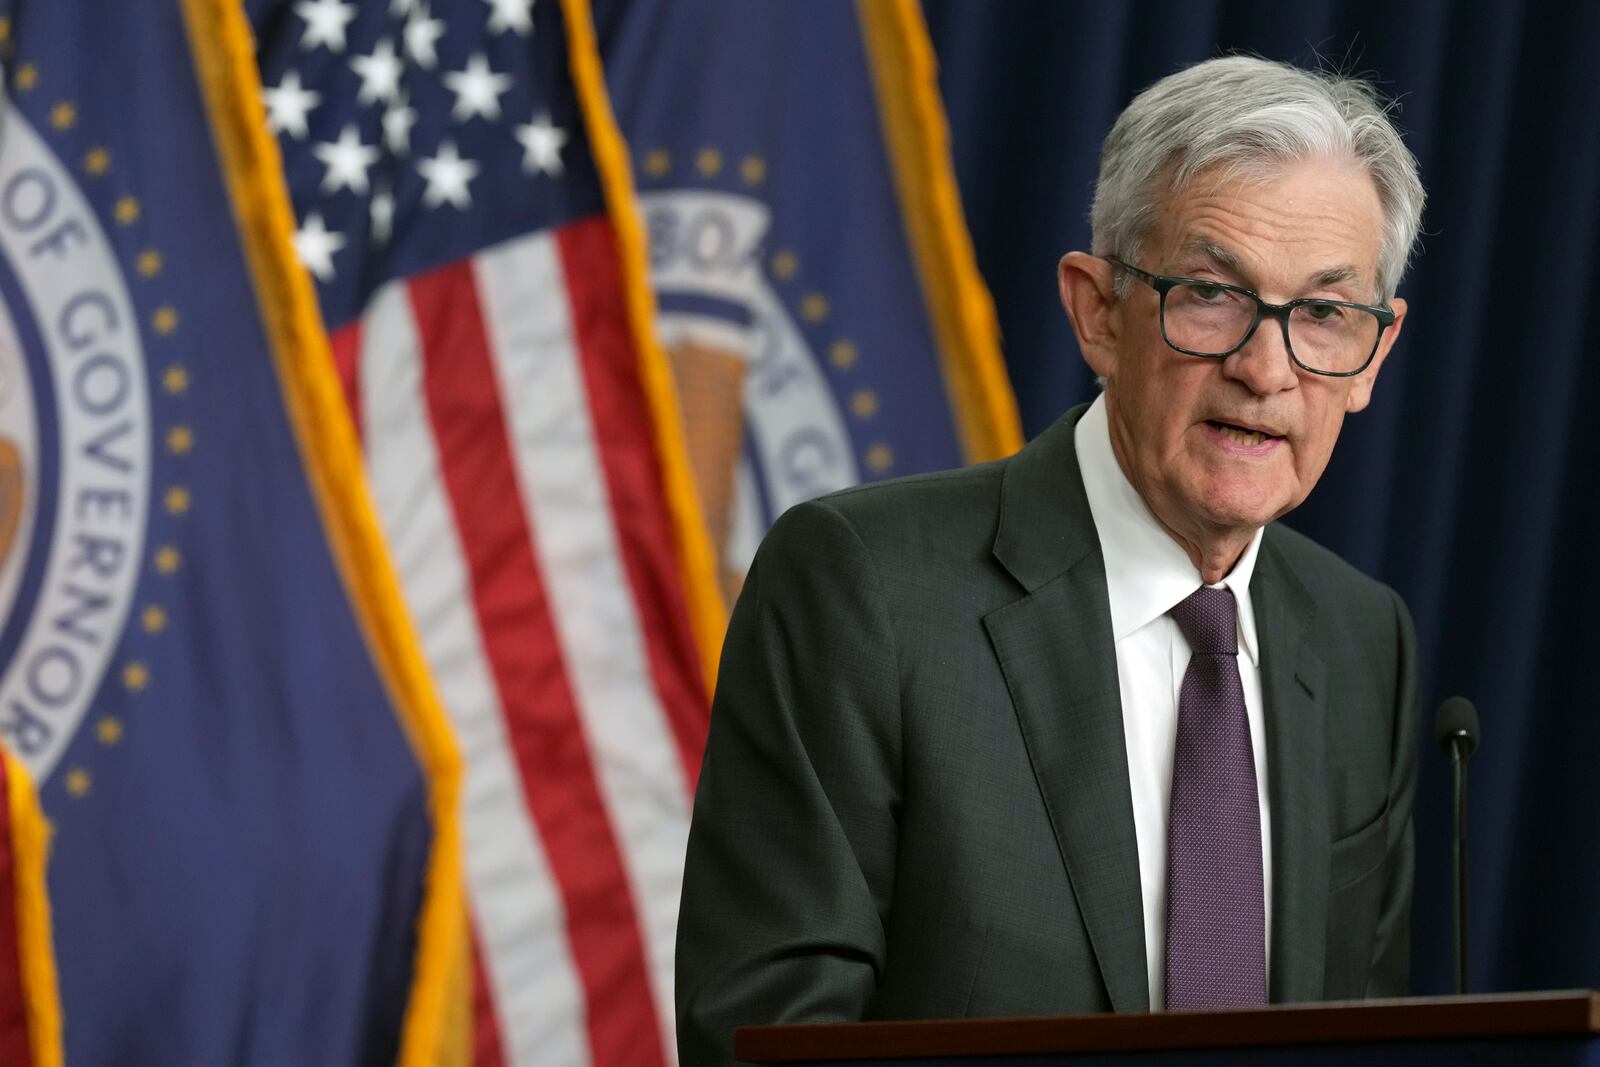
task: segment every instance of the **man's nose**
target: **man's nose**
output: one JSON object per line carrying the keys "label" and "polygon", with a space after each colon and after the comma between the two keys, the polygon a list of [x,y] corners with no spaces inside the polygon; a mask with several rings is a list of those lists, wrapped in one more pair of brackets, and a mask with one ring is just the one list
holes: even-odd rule
{"label": "man's nose", "polygon": [[1296,368],[1288,350],[1284,325],[1281,320],[1265,316],[1244,346],[1224,359],[1222,368],[1224,376],[1238,381],[1256,395],[1265,395],[1297,387],[1299,381]]}

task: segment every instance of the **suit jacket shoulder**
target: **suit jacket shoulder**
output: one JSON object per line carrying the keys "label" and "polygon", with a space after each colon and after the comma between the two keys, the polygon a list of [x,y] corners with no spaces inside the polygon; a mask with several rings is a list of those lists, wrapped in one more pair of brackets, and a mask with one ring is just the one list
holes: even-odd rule
{"label": "suit jacket shoulder", "polygon": [[813,522],[808,512],[819,510],[831,511],[844,521],[878,564],[892,571],[910,566],[953,565],[978,553],[987,554],[994,539],[1003,474],[1010,458],[971,467],[905,477],[853,487],[796,506],[778,520],[778,525]]}
{"label": "suit jacket shoulder", "polygon": [[1303,534],[1280,522],[1268,525],[1264,535],[1264,544],[1280,555],[1308,585],[1308,590],[1319,603],[1358,602],[1366,606],[1388,610],[1398,595],[1387,585],[1361,571],[1330,550]]}

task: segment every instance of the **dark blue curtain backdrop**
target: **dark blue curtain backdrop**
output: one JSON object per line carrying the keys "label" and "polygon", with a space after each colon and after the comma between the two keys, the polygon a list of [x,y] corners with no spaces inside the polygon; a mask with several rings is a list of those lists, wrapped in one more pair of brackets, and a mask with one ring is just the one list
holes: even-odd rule
{"label": "dark blue curtain backdrop", "polygon": [[1419,868],[1412,982],[1418,994],[1451,989],[1449,770],[1431,738],[1432,710],[1445,695],[1465,694],[1479,705],[1485,744],[1472,762],[1471,839],[1475,991],[1600,986],[1600,706],[1596,696],[1600,627],[1595,623],[1600,376],[1600,3],[1203,2],[925,1],[952,129],[955,162],[980,266],[998,302],[1009,368],[1030,437],[1093,389],[1055,296],[1054,265],[1064,250],[1090,247],[1086,218],[1099,144],[1117,112],[1137,90],[1181,65],[1233,50],[1369,73],[1403,104],[1399,118],[1429,190],[1423,251],[1400,289],[1412,306],[1404,334],[1381,374],[1373,406],[1348,422],[1324,481],[1289,521],[1405,595],[1423,643],[1424,744],[1417,810]]}

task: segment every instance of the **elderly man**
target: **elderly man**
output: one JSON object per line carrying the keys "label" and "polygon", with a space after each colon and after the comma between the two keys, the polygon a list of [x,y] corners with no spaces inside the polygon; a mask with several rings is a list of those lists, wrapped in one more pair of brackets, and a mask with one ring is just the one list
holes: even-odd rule
{"label": "elderly man", "polygon": [[1399,597],[1275,520],[1302,502],[1324,470],[1345,415],[1363,409],[1407,311],[1394,293],[1418,229],[1423,195],[1412,158],[1368,85],[1249,57],[1207,61],[1155,83],[1125,109],[1104,145],[1092,216],[1095,254],[1070,253],[1059,264],[1060,296],[1104,394],[1065,416],[1009,461],[860,488],[791,509],[766,537],[732,618],[690,837],[678,945],[679,1044],[684,1064],[728,1062],[733,1027],[748,1023],[1133,1011],[1404,994],[1407,984],[1416,713],[1414,635]]}

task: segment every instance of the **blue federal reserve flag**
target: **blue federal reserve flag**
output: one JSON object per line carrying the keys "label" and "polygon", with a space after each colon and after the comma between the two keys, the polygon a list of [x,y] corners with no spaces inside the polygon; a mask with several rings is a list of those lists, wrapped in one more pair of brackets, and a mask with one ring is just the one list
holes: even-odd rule
{"label": "blue federal reserve flag", "polygon": [[290,216],[262,115],[243,12],[224,0],[116,4],[18,1],[0,6],[4,87],[0,139],[0,736],[34,774],[54,836],[49,876],[68,1062],[80,1064],[372,1064],[419,1058],[437,1040],[445,958],[454,947],[453,830],[436,816],[451,804],[455,757],[414,657],[359,485],[359,465],[307,284],[289,253]]}
{"label": "blue federal reserve flag", "polygon": [[729,593],[735,591],[760,536],[775,516],[796,502],[859,482],[995,458],[1021,445],[1015,405],[1001,365],[992,306],[974,265],[950,167],[930,48],[915,0],[738,3],[727,0],[598,0],[594,14],[611,97],[631,152],[649,237],[661,335],[673,359],[696,476]]}

